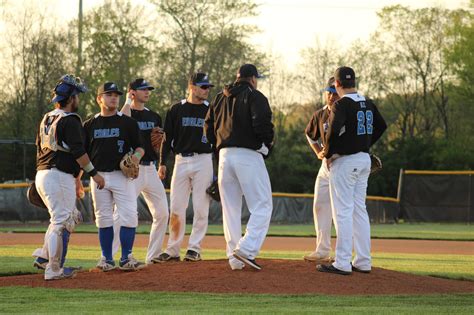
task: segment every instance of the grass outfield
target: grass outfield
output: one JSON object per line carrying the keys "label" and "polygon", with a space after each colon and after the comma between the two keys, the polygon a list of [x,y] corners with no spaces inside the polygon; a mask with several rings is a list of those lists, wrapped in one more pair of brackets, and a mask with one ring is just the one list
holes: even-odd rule
{"label": "grass outfield", "polygon": [[[449,240],[474,241],[474,225],[460,224],[419,224],[404,223],[400,224],[373,224],[371,227],[372,238],[403,239]],[[306,237],[315,236],[314,225],[285,225],[271,224],[268,235],[271,236],[287,236]],[[4,226],[0,226],[0,232],[24,232],[45,233],[47,228],[47,223],[31,226],[26,225]],[[77,227],[76,233],[97,233],[97,228],[92,224],[82,224]],[[209,225],[207,235],[223,235],[223,231],[222,224],[218,225]],[[138,227],[137,232],[143,234],[148,234],[150,230],[150,223],[142,224]],[[191,225],[187,224],[185,233],[189,234],[191,230]],[[334,228],[332,234],[335,238]],[[245,230],[245,225],[242,229]]]}
{"label": "grass outfield", "polygon": [[411,296],[331,296],[309,295],[258,295],[175,293],[147,292],[120,292],[37,288],[3,287],[0,291],[0,313],[20,313],[24,314],[59,313],[78,314],[91,313],[131,313],[136,314],[159,313],[204,313],[208,314],[225,313],[239,314],[246,313],[268,313],[277,314],[300,313],[348,314],[414,314],[419,313],[442,314],[474,314],[474,294]]}
{"label": "grass outfield", "polygon": [[[373,253],[373,266],[421,275],[427,275],[453,279],[474,280],[474,255],[451,255],[407,254],[380,253]],[[30,245],[26,246],[0,246],[0,276],[19,274],[26,274],[40,272],[32,267],[33,258],[30,255],[37,246]],[[86,269],[93,268],[99,259],[100,251],[99,247],[87,247],[71,246],[68,252],[67,265],[74,266],[81,266]],[[294,251],[262,251],[259,257],[264,258],[301,259],[306,252]],[[209,250],[204,249],[202,254],[204,259],[221,259],[225,258],[225,254],[224,250]],[[143,261],[145,257],[146,248],[139,247],[134,249],[134,256]],[[184,256],[184,250],[180,255]]]}

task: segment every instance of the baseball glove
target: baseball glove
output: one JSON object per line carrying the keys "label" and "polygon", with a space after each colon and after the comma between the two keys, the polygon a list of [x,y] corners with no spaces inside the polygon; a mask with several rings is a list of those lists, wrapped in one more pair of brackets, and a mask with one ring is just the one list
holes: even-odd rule
{"label": "baseball glove", "polygon": [[218,183],[217,179],[214,179],[210,186],[206,189],[206,191],[210,196],[213,199],[218,202],[220,202],[220,197]]}
{"label": "baseball glove", "polygon": [[47,209],[47,208],[44,202],[38,192],[36,188],[35,182],[34,182],[32,183],[31,183],[27,191],[27,198],[30,203],[35,206],[40,208]]}
{"label": "baseball glove", "polygon": [[120,163],[120,166],[121,170],[125,177],[132,179],[136,179],[138,177],[139,173],[139,165],[133,162],[132,158],[133,152],[128,152],[130,153],[125,154]]}
{"label": "baseball glove", "polygon": [[151,139],[151,143],[154,150],[157,155],[159,155],[161,148],[162,143],[164,140],[164,133],[162,129],[158,127],[156,127],[151,130],[151,135],[150,133]]}
{"label": "baseball glove", "polygon": [[376,173],[382,170],[382,163],[381,159],[377,156],[373,154],[370,155],[371,163],[371,168],[370,173],[371,175]]}

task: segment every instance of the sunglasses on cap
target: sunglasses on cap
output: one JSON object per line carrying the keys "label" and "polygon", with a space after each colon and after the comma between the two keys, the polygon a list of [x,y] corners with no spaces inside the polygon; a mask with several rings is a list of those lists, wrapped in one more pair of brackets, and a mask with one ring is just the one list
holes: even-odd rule
{"label": "sunglasses on cap", "polygon": [[[79,90],[81,92],[87,92],[87,88],[85,84],[81,79],[81,78],[68,74],[66,74],[61,77],[57,83],[55,89],[54,88],[55,93],[59,95],[63,94],[58,89],[59,86],[64,83],[70,86],[75,89]],[[65,91],[64,95],[65,94],[68,94],[73,91]]]}

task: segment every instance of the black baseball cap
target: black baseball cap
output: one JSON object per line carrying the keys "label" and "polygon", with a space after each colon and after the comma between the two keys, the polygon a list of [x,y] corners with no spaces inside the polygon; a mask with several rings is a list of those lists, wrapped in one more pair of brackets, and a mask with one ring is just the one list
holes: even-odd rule
{"label": "black baseball cap", "polygon": [[123,95],[123,92],[119,89],[117,84],[113,82],[106,82],[98,87],[97,94],[100,95],[105,93],[114,92],[120,95]]}
{"label": "black baseball cap", "polygon": [[245,64],[240,67],[238,72],[237,75],[238,78],[243,77],[250,77],[254,76],[257,78],[263,78],[263,74],[262,76],[257,70],[256,66],[252,64]]}
{"label": "black baseball cap", "polygon": [[128,88],[134,90],[153,90],[155,89],[149,82],[142,78],[138,78],[133,81],[129,83]]}
{"label": "black baseball cap", "polygon": [[189,79],[189,83],[196,86],[207,86],[214,87],[214,85],[209,82],[209,77],[206,73],[202,72],[196,72],[191,75]]}
{"label": "black baseball cap", "polygon": [[327,91],[331,93],[337,93],[336,89],[335,88],[335,81],[334,77],[332,77],[328,80],[326,88],[325,87],[324,91]]}
{"label": "black baseball cap", "polygon": [[351,81],[355,80],[355,73],[353,69],[349,67],[345,66],[344,66],[337,68],[334,74],[334,76],[335,80],[342,81]]}

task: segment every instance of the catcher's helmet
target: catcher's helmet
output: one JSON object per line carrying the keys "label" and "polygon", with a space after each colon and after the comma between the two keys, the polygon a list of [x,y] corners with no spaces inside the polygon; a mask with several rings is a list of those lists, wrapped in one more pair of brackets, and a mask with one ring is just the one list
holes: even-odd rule
{"label": "catcher's helmet", "polygon": [[78,94],[87,92],[87,88],[80,78],[69,74],[67,74],[62,76],[56,85],[53,91],[54,95],[50,103],[55,103],[61,101],[70,97]]}

